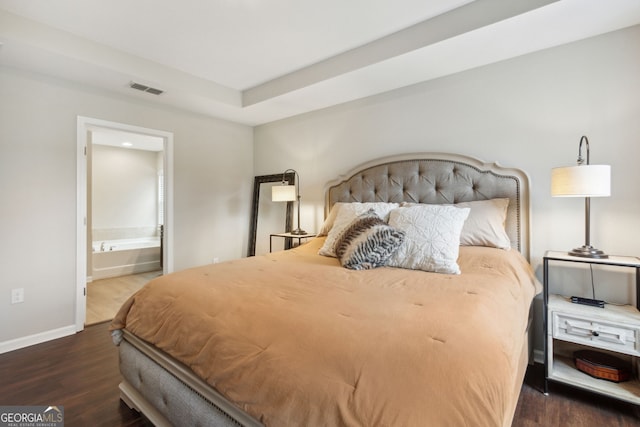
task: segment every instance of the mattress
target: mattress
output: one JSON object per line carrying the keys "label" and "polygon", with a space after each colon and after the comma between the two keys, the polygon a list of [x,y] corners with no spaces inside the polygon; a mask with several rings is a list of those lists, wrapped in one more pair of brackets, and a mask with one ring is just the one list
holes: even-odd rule
{"label": "mattress", "polygon": [[318,238],[293,250],[190,269],[156,278],[127,301],[111,324],[114,331],[125,330],[181,364],[236,407],[267,426],[298,425],[348,426],[365,425],[421,426],[428,425],[508,425],[517,400],[522,371],[522,356],[531,302],[539,287],[528,263],[518,251],[480,247],[461,247],[458,261],[462,275],[448,275],[388,267],[356,272],[341,267],[337,259],[316,255],[324,239]]}

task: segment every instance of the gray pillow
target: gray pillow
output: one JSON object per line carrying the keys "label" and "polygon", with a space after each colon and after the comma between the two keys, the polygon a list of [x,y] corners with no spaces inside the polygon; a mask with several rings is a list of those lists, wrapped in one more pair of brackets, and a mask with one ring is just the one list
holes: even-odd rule
{"label": "gray pillow", "polygon": [[371,269],[385,265],[389,259],[404,241],[404,232],[391,227],[375,214],[372,209],[355,218],[345,229],[336,241],[336,254],[343,266],[350,269],[356,270]]}

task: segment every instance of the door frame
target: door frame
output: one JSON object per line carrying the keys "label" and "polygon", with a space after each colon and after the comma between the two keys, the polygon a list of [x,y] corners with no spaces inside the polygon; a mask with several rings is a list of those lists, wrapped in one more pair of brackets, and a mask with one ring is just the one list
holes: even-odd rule
{"label": "door frame", "polygon": [[164,208],[163,275],[173,271],[173,170],[173,133],[159,130],[87,117],[77,116],[77,233],[76,256],[76,302],[75,319],[76,331],[83,331],[86,318],[87,252],[87,155],[88,133],[94,129],[109,129],[142,134],[162,138],[164,147]]}

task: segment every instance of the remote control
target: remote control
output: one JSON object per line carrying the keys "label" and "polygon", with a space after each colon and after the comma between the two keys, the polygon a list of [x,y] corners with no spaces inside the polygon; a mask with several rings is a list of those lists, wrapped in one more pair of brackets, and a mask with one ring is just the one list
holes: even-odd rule
{"label": "remote control", "polygon": [[571,298],[571,302],[574,303],[592,306],[602,308],[604,308],[605,302],[602,300],[598,300],[573,296]]}

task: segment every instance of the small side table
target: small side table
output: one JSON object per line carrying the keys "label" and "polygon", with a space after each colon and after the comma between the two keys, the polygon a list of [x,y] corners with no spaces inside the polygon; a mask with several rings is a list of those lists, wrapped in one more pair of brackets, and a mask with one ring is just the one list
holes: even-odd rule
{"label": "small side table", "polygon": [[[308,233],[303,235],[293,234],[289,232],[285,232],[283,233],[278,233],[270,234],[270,252],[272,252],[272,241],[273,237],[281,237],[287,239],[296,239],[298,240],[298,244],[301,244],[303,239],[307,239],[312,238],[316,236],[316,234],[312,233]],[[289,242],[292,240],[288,240]]]}
{"label": "small side table", "polygon": [[[543,257],[544,315],[543,320],[545,361],[544,395],[548,394],[548,381],[554,381],[640,405],[640,379],[638,375],[640,364],[640,261],[639,257],[623,256],[610,256],[604,259],[595,259],[572,256],[565,252],[547,251]],[[629,304],[624,305],[606,304],[604,308],[575,304],[566,297],[549,293],[549,275],[550,263],[567,262],[632,268],[635,272],[636,296],[636,306]],[[617,383],[591,377],[576,368],[574,361],[574,351],[593,349],[618,356],[624,360],[628,361],[633,373],[629,381]]]}

